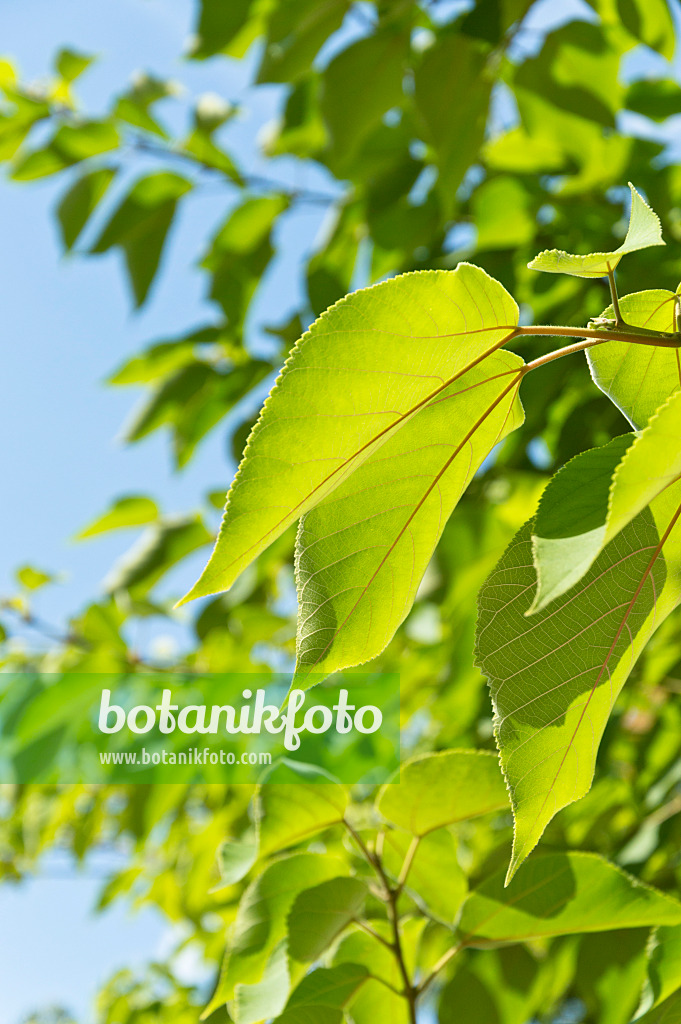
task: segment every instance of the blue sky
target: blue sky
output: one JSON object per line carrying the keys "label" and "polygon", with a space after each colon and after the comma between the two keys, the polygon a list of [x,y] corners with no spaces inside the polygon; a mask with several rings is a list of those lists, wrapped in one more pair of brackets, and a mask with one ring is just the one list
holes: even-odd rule
{"label": "blue sky", "polygon": [[[207,235],[235,199],[227,188],[192,195],[173,232],[162,274],[147,308],[133,316],[117,254],[95,259],[62,259],[51,213],[64,184],[48,180],[41,184],[22,187],[0,183],[2,338],[3,367],[0,418],[5,499],[0,505],[0,595],[11,590],[13,569],[25,562],[65,574],[64,584],[44,592],[37,610],[57,623],[95,593],[114,559],[128,547],[132,537],[123,535],[78,545],[68,540],[118,493],[150,492],[167,511],[187,511],[204,491],[228,487],[231,471],[220,430],[203,444],[190,466],[179,475],[172,471],[166,437],[160,434],[127,449],[116,438],[135,401],[132,390],[106,388],[102,381],[123,359],[150,339],[176,335],[212,320],[216,314],[203,297],[205,282],[195,265]],[[96,919],[90,912],[105,864],[90,864],[86,875],[77,875],[67,863],[51,860],[40,877],[19,888],[0,886],[0,1024],[15,1024],[38,1004],[61,1002],[87,1021],[90,996],[113,969],[157,956],[168,941],[168,926],[154,910],[133,916],[119,907]],[[0,21],[3,52],[16,58],[26,79],[44,77],[57,47],[67,45],[100,55],[97,64],[83,79],[78,92],[95,114],[140,69],[181,79],[191,97],[210,90],[238,100],[247,84],[249,68],[223,60],[188,65],[179,59],[191,29],[194,4],[189,0],[99,0],[3,0]],[[277,238],[282,254],[263,285],[255,320],[283,320],[299,293],[299,259],[323,227],[323,210],[306,208],[288,218]],[[277,111],[279,90],[267,87],[245,97],[254,114],[229,128],[236,149],[255,167],[257,130]],[[276,170],[283,179],[316,187],[327,186],[322,171],[296,169],[285,159]],[[548,0],[537,28],[586,7],[580,0]],[[168,581],[170,592],[186,589],[203,556],[185,564]]]}
{"label": "blue sky", "polygon": [[[151,339],[170,337],[217,319],[215,310],[203,297],[206,281],[195,266],[206,240],[236,198],[231,188],[212,185],[191,194],[175,223],[158,283],[142,313],[133,314],[118,252],[95,259],[62,258],[52,212],[65,183],[49,179],[32,186],[0,185],[0,220],[3,226],[1,265],[4,341],[0,433],[4,437],[2,471],[10,499],[0,505],[0,594],[11,590],[14,568],[25,562],[65,575],[63,583],[38,595],[38,611],[58,622],[94,594],[113,561],[134,539],[128,532],[77,545],[69,539],[117,494],[150,492],[168,512],[190,510],[207,490],[227,489],[233,468],[226,458],[224,437],[219,430],[207,439],[188,468],[177,474],[171,467],[168,438],[160,434],[129,448],[119,442],[121,428],[138,398],[134,390],[105,387],[104,379],[125,357]],[[194,17],[190,0],[120,0],[115,4],[88,4],[81,0],[5,0],[0,18],[4,52],[17,58],[25,79],[44,77],[56,49],[64,43],[98,55],[98,62],[79,84],[79,93],[88,109],[97,112],[140,69],[179,79],[187,90],[183,103],[167,102],[165,114],[176,112],[181,123],[191,98],[212,90],[232,99],[243,98],[250,67],[223,60],[194,65],[178,59],[186,44]],[[285,319],[299,293],[299,260],[322,226],[324,210],[306,206],[286,218],[276,240],[285,252],[263,284],[257,318],[268,323]],[[280,90],[268,88],[245,93],[252,114],[229,127],[232,145],[255,168],[257,131],[277,112]],[[291,161],[281,160],[277,172],[282,179],[317,187],[325,184],[322,171],[293,169]],[[204,554],[167,581],[170,594],[186,590]],[[132,177],[146,169],[142,159],[129,171]]]}

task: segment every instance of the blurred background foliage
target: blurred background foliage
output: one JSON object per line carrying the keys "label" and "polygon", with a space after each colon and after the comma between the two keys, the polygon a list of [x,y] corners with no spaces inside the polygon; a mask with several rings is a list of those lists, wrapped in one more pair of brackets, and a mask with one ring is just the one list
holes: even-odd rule
{"label": "blurred background foliage", "polygon": [[[126,442],[136,445],[158,429],[168,434],[173,462],[181,471],[210,431],[225,437],[225,478],[233,472],[262,398],[296,339],[318,314],[350,290],[404,271],[474,262],[499,279],[521,304],[523,322],[582,324],[609,304],[603,282],[531,273],[525,264],[544,247],[583,252],[616,248],[626,230],[627,179],[635,183],[661,217],[668,248],[640,252],[618,271],[620,293],[652,287],[676,288],[681,276],[681,171],[675,161],[681,99],[675,53],[679,8],[662,0],[593,0],[568,4],[521,0],[375,0],[203,0],[198,3],[189,61],[253,61],[256,89],[278,91],[279,115],[259,134],[257,161],[239,152],[231,132],[243,112],[238,97],[196,96],[184,132],[171,133],[163,113],[178,102],[176,85],[142,73],[98,113],[81,109],[77,87],[93,58],[74,49],[61,49],[48,76],[38,84],[23,82],[9,58],[0,63],[0,157],[13,184],[59,175],[64,187],[55,213],[64,248],[86,258],[119,249],[133,307],[143,306],[164,268],[164,250],[180,207],[190,209],[191,194],[213,188],[232,198],[229,212],[197,257],[215,316],[181,336],[157,339],[111,371],[110,386],[135,388],[142,396],[126,426]],[[56,628],[40,621],[34,596],[59,580],[25,563],[1,603],[2,668],[114,672],[146,666],[183,670],[272,672],[292,664],[295,608],[291,533],[267,550],[229,593],[175,613],[156,589],[167,572],[198,550],[208,555],[224,493],[197,495],[203,510],[169,518],[144,494],[118,496],[81,534],[82,541],[125,527],[139,534],[128,554],[111,568],[101,593]],[[527,421],[487,462],[450,521],[411,614],[376,666],[402,674],[403,754],[455,746],[493,749],[491,708],[482,677],[472,664],[476,592],[516,530],[532,513],[549,473],[579,452],[628,429],[624,420],[592,383],[583,357],[549,364],[523,384]],[[93,850],[111,845],[125,852],[126,864],[101,891],[101,907],[115,900],[152,903],[176,923],[216,974],[244,883],[217,887],[216,852],[225,838],[239,835],[249,825],[249,787],[2,788],[0,798],[0,874],[11,883],[36,870],[43,853],[58,846],[84,862]],[[561,813],[546,832],[546,845],[598,851],[663,889],[678,891],[681,880],[681,652],[678,612],[658,631],[621,697],[601,745],[596,782],[588,797]],[[472,951],[453,975],[439,1018],[448,1022],[468,1000],[481,1024],[530,1020],[626,1022],[632,1011],[619,986],[644,970],[636,946],[617,964],[620,939],[607,934],[517,947],[517,964],[502,951]],[[101,993],[95,1019],[108,1024],[194,1021],[210,993],[175,979],[170,963],[117,976]],[[252,311],[287,220],[303,208],[317,210],[322,229],[304,265],[304,300],[291,316],[271,308],[266,338],[252,336]],[[474,880],[509,857],[510,815],[458,826],[462,865]],[[180,618],[189,638],[181,656],[136,649],[129,641],[135,621]],[[498,1000],[500,972],[540,998]],[[540,340],[522,345],[526,359],[542,352]],[[536,990],[539,968],[552,977]]]}

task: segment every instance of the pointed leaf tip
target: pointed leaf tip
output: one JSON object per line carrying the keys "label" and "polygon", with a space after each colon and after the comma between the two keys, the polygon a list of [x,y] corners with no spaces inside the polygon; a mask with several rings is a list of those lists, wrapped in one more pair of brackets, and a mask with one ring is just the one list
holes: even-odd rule
{"label": "pointed leaf tip", "polygon": [[628,230],[622,245],[612,252],[596,252],[584,255],[571,254],[560,250],[545,250],[540,253],[527,265],[529,269],[552,273],[564,273],[574,276],[586,278],[597,278],[606,276],[608,272],[614,270],[624,255],[651,246],[665,245],[661,232],[661,224],[659,218],[630,181],[628,182],[631,193],[631,209]]}

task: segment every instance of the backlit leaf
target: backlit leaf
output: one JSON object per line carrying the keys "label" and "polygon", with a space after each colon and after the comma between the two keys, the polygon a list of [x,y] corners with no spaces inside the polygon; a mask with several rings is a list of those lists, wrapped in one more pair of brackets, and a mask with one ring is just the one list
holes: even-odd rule
{"label": "backlit leaf", "polygon": [[178,200],[192,188],[191,183],[186,179],[171,172],[158,172],[138,180],[115,211],[92,248],[92,253],[103,253],[114,247],[119,247],[123,250],[136,304],[141,305],[146,298],[157,271],[168,232],[173,220]]}
{"label": "backlit leaf", "polygon": [[509,800],[496,756],[487,752],[467,750],[451,750],[439,753],[420,755],[402,765],[399,776],[399,784],[387,783],[380,789],[376,805],[379,812],[389,821],[416,836],[422,836],[452,823],[493,811],[508,810]]}
{"label": "backlit leaf", "polygon": [[306,975],[292,993],[281,1016],[276,1019],[272,1024],[343,1024],[343,1008],[366,980],[369,972],[366,967],[358,964],[345,963],[331,968],[320,968]]}
{"label": "backlit leaf", "polygon": [[681,924],[681,903],[624,872],[596,854],[577,852],[538,855],[525,865],[510,884],[504,885],[503,870],[485,881],[469,895],[464,907],[459,928],[468,942],[478,938],[519,942],[538,937],[588,932],[610,931],[616,928],[636,928],[657,924]]}
{"label": "backlit leaf", "polygon": [[477,469],[492,449],[523,421],[523,412],[517,397],[522,361],[515,355],[504,351],[494,353],[439,393],[436,399],[396,433],[329,496],[302,518],[296,542],[296,576],[299,606],[296,680],[303,680],[309,672],[331,672],[362,663],[380,654],[410,610],[418,588],[446,523]]}
{"label": "backlit leaf", "polygon": [[76,539],[81,540],[89,538],[111,530],[145,525],[154,521],[158,518],[159,512],[158,507],[152,499],[142,495],[128,495],[118,499],[111,505],[109,509],[78,533]]}
{"label": "backlit leaf", "polygon": [[[321,605],[334,582],[333,569],[323,562],[325,585],[307,591],[315,605],[302,616],[298,660],[305,671],[355,664],[381,650],[408,611],[418,583],[446,520],[476,466],[521,415],[516,399],[522,361],[511,353],[494,353],[514,331],[518,307],[500,285],[478,269],[461,263],[456,271],[409,274],[348,296],[323,315],[296,345],[264,407],[230,492],[217,546],[201,578],[184,601],[228,588],[243,569],[294,521],[332,494],[332,499],[301,527],[298,568],[301,585],[317,570],[308,568],[323,547],[311,548],[312,538],[321,537],[344,501],[348,512],[336,528],[348,528],[337,540],[356,561],[344,571],[353,573],[359,603],[376,580],[383,591],[396,572],[395,599],[367,637],[365,615],[337,638],[333,630],[321,645],[310,639],[309,614],[330,615]],[[358,521],[349,512],[359,499],[361,518],[372,517],[365,561],[352,533]],[[410,524],[417,515],[426,534],[412,550]],[[353,613],[347,595],[336,593],[339,612]],[[367,463],[365,485],[358,475]],[[305,654],[314,643],[322,652]]]}
{"label": "backlit leaf", "polygon": [[335,57],[322,73],[321,109],[330,134],[333,164],[343,171],[352,160],[358,148],[372,128],[376,127],[387,110],[399,104],[402,97],[402,83],[409,43],[408,35],[390,28],[352,44]]}
{"label": "backlit leaf", "polygon": [[66,250],[71,249],[86,225],[91,215],[107,191],[116,173],[115,168],[99,168],[79,178],[71,188],[64,194],[57,208],[57,216],[61,229],[63,245]]}
{"label": "backlit leaf", "polygon": [[345,787],[337,784],[307,784],[301,781],[294,783],[265,783],[259,787],[256,799],[257,817],[259,824],[260,855],[266,855],[293,845],[335,824],[341,823],[349,800]]}
{"label": "backlit leaf", "polygon": [[[267,867],[246,890],[242,896],[217,989],[204,1015],[208,1015],[234,998],[236,987],[240,989],[242,1002],[248,993],[243,990],[261,982],[270,962],[271,969],[281,970],[283,957],[280,945],[286,938],[288,915],[299,892],[329,879],[338,877],[344,869],[342,861],[332,856],[303,853],[280,859]],[[288,992],[279,990],[280,1008],[268,1010],[270,1016],[281,1011],[285,1005]]]}
{"label": "backlit leaf", "polygon": [[554,477],[542,496],[533,530],[533,550],[538,579],[537,593],[530,612],[540,610],[575,584],[590,567],[602,548],[658,494],[681,476],[681,393],[677,393],[653,416],[645,430],[638,437],[628,435],[615,439],[605,446],[579,455]]}
{"label": "backlit leaf", "polygon": [[[587,358],[593,379],[598,386],[614,403],[637,430],[643,429],[654,412],[681,386],[681,352],[678,348],[633,344],[613,341],[597,345],[587,351]],[[629,294],[620,299],[620,307],[623,318],[628,324],[671,333],[675,328],[675,306],[679,296],[670,291],[657,289]],[[614,313],[611,305],[604,312],[603,317],[612,318]]]}
{"label": "backlit leaf", "polygon": [[436,43],[426,51],[420,64],[416,69],[414,81],[416,107],[424,125],[426,139],[433,146],[438,172],[438,192],[446,215],[450,215],[455,206],[457,190],[466,172],[483,142],[493,79],[486,79],[484,73],[486,53],[477,42],[460,33],[458,27],[441,33]]}
{"label": "backlit leaf", "polygon": [[583,255],[569,254],[559,250],[545,250],[535,257],[528,265],[530,269],[554,273],[564,273],[579,277],[594,278],[606,276],[609,270],[614,270],[624,255],[651,246],[664,245],[659,218],[640,195],[630,182],[631,196],[631,210],[628,231],[623,243],[613,252],[600,252]]}
{"label": "backlit leaf", "polygon": [[171,567],[187,555],[211,541],[212,536],[199,516],[182,516],[157,521],[146,530],[136,543],[113,568],[104,583],[107,593],[113,593],[119,590],[129,590],[134,597],[145,596]]}
{"label": "backlit leaf", "polygon": [[288,918],[288,935],[289,953],[293,959],[303,962],[315,961],[341,931],[359,915],[368,894],[367,886],[361,879],[342,877],[323,882],[300,893],[297,897]]}
{"label": "backlit leaf", "polygon": [[476,661],[488,679],[495,712],[495,733],[512,799],[515,821],[514,846],[509,879],[538,841],[547,823],[561,808],[585,795],[591,786],[598,746],[615,699],[652,633],[681,600],[681,529],[676,525],[681,509],[681,486],[677,483],[660,494],[649,507],[638,514],[605,548],[579,583],[530,619],[525,614],[532,604],[537,577],[532,558],[531,522],[522,529],[480,591]]}

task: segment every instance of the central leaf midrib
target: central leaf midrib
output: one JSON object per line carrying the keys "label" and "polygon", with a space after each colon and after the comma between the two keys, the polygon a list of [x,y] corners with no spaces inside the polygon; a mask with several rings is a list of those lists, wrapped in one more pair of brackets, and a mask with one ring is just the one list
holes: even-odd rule
{"label": "central leaf midrib", "polygon": [[380,431],[358,449],[326,477],[312,488],[306,496],[294,506],[275,524],[263,535],[234,559],[221,571],[225,572],[265,541],[270,535],[276,532],[283,523],[295,516],[296,512],[309,501],[311,497],[350,465],[365,451],[386,435],[396,431],[407,421],[463,375],[467,373],[503,346],[513,335],[516,328],[509,325],[494,325],[477,332],[465,332],[466,334],[488,332],[509,329],[511,333],[507,335],[497,343],[465,366],[391,423]]}
{"label": "central leaf midrib", "polygon": [[446,472],[464,447],[486,419],[506,396],[515,388],[519,386],[523,376],[522,368],[511,372],[516,372],[516,378],[495,399],[479,418],[435,476],[390,545],[385,555],[362,590],[357,600],[350,610],[317,659],[308,667],[304,671],[315,667],[326,655],[352,616],[370,588],[402,537],[436,485]]}
{"label": "central leaf midrib", "polygon": [[652,570],[681,514],[681,504],[679,504],[643,573],[635,592],[630,601],[610,647],[586,700],[572,735],[566,746],[563,756],[530,829],[528,837],[517,857],[522,859],[522,855],[530,841],[537,823],[543,812],[549,797],[552,793],[563,769],[568,755],[571,751],[591,701],[631,613]]}

